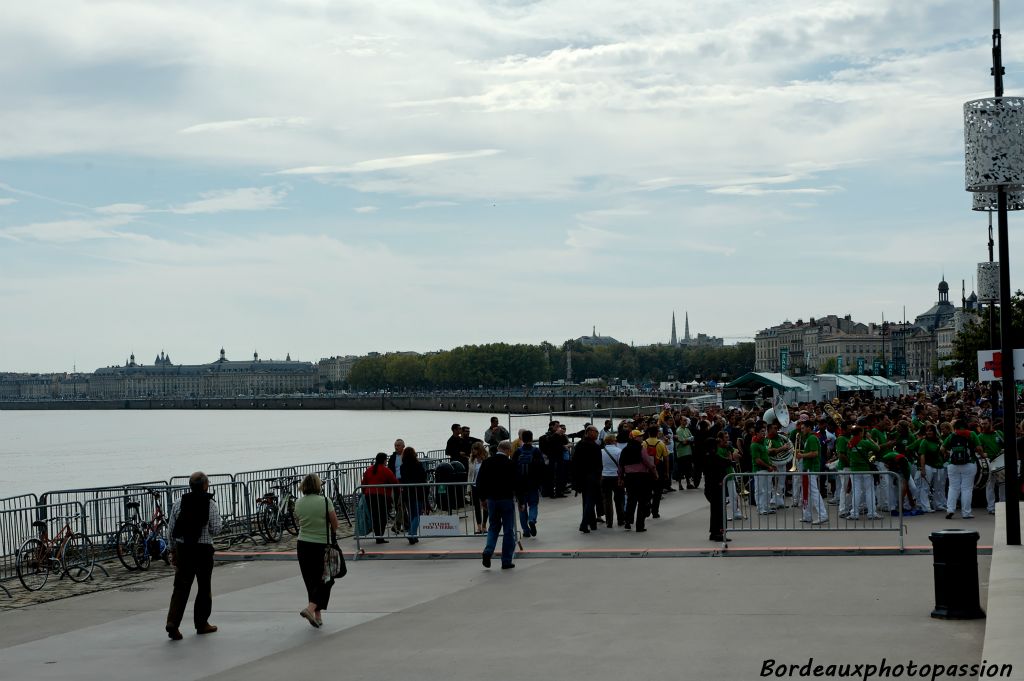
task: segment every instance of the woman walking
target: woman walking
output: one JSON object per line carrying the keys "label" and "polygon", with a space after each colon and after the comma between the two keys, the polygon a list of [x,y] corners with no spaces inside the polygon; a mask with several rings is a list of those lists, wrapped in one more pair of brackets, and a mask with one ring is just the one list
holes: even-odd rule
{"label": "woman walking", "polygon": [[324,559],[329,540],[329,529],[337,531],[338,521],[333,506],[322,493],[322,482],[316,474],[309,474],[303,480],[300,487],[303,496],[295,505],[294,513],[299,527],[299,533],[296,547],[298,562],[307,594],[307,605],[299,613],[315,628],[322,626],[322,612],[327,608],[334,580],[329,574],[325,582]]}
{"label": "woman walking", "polygon": [[467,479],[470,486],[476,526],[475,534],[481,534],[485,531],[488,520],[488,512],[486,504],[480,497],[476,486],[477,476],[482,463],[489,455],[487,446],[480,442],[475,442],[471,448],[468,475]]}

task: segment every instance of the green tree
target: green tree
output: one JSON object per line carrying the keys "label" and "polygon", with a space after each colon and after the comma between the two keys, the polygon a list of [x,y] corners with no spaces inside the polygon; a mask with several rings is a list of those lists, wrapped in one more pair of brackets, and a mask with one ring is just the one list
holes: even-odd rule
{"label": "green tree", "polygon": [[[967,323],[961,332],[954,337],[952,375],[968,377],[977,376],[977,351],[993,348],[989,338],[988,313]],[[1011,339],[1013,348],[1022,348],[1024,341],[1024,292],[1018,290],[1011,298]],[[993,342],[997,349],[1001,346],[999,335],[1001,307],[996,307],[995,312],[997,336]]]}

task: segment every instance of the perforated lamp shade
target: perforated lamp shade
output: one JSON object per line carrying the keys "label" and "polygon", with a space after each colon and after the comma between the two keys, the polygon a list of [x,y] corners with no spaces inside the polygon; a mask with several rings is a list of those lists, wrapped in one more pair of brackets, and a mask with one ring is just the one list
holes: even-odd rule
{"label": "perforated lamp shade", "polygon": [[984,262],[977,265],[977,293],[979,301],[987,303],[997,302],[1000,298],[999,289],[999,262]]}
{"label": "perforated lamp shade", "polygon": [[965,165],[965,184],[967,191],[995,194],[1000,187],[1009,192],[1024,192],[1024,97],[1000,97],[975,100],[964,103]]}
{"label": "perforated lamp shade", "polygon": [[[972,194],[972,210],[976,211],[997,212],[997,193],[993,192],[976,192]],[[1010,211],[1024,210],[1024,192],[1009,192],[1007,195],[1007,209]]]}

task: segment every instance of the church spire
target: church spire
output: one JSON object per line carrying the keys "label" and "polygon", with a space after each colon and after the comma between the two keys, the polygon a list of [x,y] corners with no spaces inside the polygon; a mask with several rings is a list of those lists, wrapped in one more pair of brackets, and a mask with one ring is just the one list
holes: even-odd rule
{"label": "church spire", "polygon": [[670,344],[674,347],[678,345],[677,336],[675,315],[673,310],[672,314],[671,333],[671,339]]}
{"label": "church spire", "polygon": [[687,342],[691,340],[690,331],[688,320],[688,311],[686,311],[685,316],[684,338]]}

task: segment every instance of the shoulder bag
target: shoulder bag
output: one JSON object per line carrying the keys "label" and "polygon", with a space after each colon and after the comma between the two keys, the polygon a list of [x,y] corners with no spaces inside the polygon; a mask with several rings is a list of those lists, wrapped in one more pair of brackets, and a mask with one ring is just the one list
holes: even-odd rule
{"label": "shoulder bag", "polygon": [[325,495],[325,519],[326,525],[325,529],[328,534],[329,540],[324,553],[324,568],[322,578],[325,584],[344,577],[347,573],[347,566],[342,552],[337,542],[336,533],[330,522],[328,503]]}

